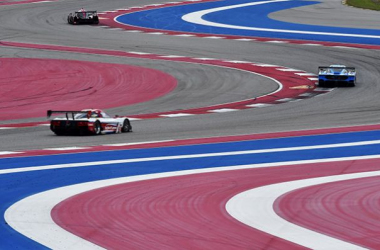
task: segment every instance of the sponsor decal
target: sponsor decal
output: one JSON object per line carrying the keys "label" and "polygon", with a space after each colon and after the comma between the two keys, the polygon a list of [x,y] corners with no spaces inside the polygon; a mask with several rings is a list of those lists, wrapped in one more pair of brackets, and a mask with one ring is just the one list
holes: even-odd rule
{"label": "sponsor decal", "polygon": [[116,130],[117,127],[114,125],[107,125],[103,128],[106,130]]}

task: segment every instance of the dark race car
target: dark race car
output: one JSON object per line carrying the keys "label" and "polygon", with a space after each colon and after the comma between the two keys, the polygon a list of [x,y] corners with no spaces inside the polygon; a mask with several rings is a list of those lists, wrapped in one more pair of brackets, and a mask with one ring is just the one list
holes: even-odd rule
{"label": "dark race car", "polygon": [[58,111],[48,110],[47,113],[48,119],[54,114],[65,114],[65,117],[56,117],[50,121],[50,127],[51,131],[57,135],[72,134],[77,134],[82,135],[89,134],[98,135],[102,134],[115,133],[130,132],[132,131],[132,127],[128,118],[124,117],[111,117],[101,110],[97,109],[88,109],[80,111]]}
{"label": "dark race car", "polygon": [[98,11],[86,11],[82,10],[84,11],[79,11],[72,13],[69,14],[67,18],[68,23],[71,24],[75,25],[76,24],[99,24],[99,18],[97,12]]}
{"label": "dark race car", "polygon": [[344,65],[331,65],[329,66],[323,66],[319,67],[319,72],[318,77],[319,83],[319,87],[334,87],[342,85],[354,87],[356,84],[356,69],[353,67],[347,67]]}

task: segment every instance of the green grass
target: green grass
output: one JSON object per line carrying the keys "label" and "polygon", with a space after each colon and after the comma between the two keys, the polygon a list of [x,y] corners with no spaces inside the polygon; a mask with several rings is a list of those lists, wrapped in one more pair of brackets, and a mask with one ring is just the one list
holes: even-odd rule
{"label": "green grass", "polygon": [[347,0],[347,5],[360,8],[367,9],[376,10],[380,10],[380,0]]}

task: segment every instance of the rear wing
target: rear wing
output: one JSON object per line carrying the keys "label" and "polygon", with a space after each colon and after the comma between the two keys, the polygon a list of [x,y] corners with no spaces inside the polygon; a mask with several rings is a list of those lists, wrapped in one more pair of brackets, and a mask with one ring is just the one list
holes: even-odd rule
{"label": "rear wing", "polygon": [[318,67],[318,74],[321,75],[328,75],[335,74],[333,73],[337,70],[346,70],[346,74],[349,75],[356,75],[356,71],[355,67],[347,67],[341,66],[343,67],[335,66],[322,66]]}
{"label": "rear wing", "polygon": [[87,118],[89,118],[91,115],[91,111],[62,111],[48,110],[47,113],[47,118],[50,119],[50,117],[54,114],[65,114],[67,120],[68,118],[69,120],[69,115],[71,115],[71,117],[74,121],[75,119],[75,115],[78,114],[87,114]]}

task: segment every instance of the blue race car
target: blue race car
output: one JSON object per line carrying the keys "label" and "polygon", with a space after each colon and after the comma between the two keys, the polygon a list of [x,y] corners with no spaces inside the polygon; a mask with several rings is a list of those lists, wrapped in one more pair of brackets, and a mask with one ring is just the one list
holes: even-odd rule
{"label": "blue race car", "polygon": [[318,82],[319,87],[328,87],[347,86],[354,87],[356,84],[356,71],[354,67],[347,67],[344,65],[331,65],[329,66],[323,66],[319,67]]}

